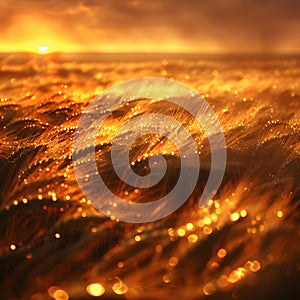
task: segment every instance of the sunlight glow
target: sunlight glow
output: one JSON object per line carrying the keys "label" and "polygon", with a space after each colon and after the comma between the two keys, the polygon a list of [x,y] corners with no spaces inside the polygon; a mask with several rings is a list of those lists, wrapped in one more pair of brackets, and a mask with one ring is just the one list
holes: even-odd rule
{"label": "sunlight glow", "polygon": [[47,53],[49,50],[48,46],[40,46],[38,49],[39,52],[43,54]]}

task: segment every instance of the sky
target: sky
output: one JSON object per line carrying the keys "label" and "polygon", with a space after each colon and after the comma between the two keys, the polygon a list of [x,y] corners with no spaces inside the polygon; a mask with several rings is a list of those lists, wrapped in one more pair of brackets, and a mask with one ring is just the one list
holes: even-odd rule
{"label": "sky", "polygon": [[294,0],[121,0],[14,0],[0,0],[0,52],[21,51],[36,51],[41,46],[48,46],[50,51],[79,52],[171,52],[214,53],[267,52],[300,53],[300,0]]}

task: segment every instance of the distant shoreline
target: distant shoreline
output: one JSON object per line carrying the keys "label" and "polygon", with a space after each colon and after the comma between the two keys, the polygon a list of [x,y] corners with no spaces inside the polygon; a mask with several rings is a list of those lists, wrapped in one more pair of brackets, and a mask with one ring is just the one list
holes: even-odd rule
{"label": "distant shoreline", "polygon": [[38,57],[49,58],[58,61],[71,61],[76,60],[89,62],[90,61],[134,61],[157,60],[170,60],[175,59],[198,60],[211,60],[209,59],[218,60],[249,60],[253,59],[258,60],[288,59],[300,59],[300,53],[289,54],[271,53],[208,53],[139,53],[111,53],[89,52],[80,53],[78,52],[71,53],[63,52],[54,52],[47,54],[42,54],[31,52],[0,52],[0,59],[10,56],[17,56],[21,57],[23,56]]}

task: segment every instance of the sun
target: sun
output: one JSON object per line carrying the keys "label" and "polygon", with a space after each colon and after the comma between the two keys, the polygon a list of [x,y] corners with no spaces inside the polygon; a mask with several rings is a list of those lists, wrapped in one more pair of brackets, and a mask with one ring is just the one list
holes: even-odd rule
{"label": "sun", "polygon": [[44,45],[42,47],[41,45],[38,49],[39,53],[44,54],[48,53],[49,49],[49,47]]}

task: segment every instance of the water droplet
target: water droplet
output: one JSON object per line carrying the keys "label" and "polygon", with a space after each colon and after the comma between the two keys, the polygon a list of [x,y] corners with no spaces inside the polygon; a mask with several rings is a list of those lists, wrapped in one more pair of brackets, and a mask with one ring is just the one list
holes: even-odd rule
{"label": "water droplet", "polygon": [[69,298],[69,296],[67,292],[61,289],[56,290],[53,294],[53,298],[56,300],[68,300]]}
{"label": "water droplet", "polygon": [[221,288],[225,288],[224,287],[228,286],[229,282],[228,281],[228,277],[225,275],[221,275],[217,281],[217,285]]}
{"label": "water droplet", "polygon": [[88,285],[86,289],[87,293],[91,296],[98,297],[102,296],[105,292],[105,288],[99,283],[92,283]]}
{"label": "water droplet", "polygon": [[247,216],[247,211],[244,209],[240,211],[240,216],[244,218],[245,217]]}
{"label": "water droplet", "polygon": [[195,234],[190,234],[188,237],[188,242],[191,243],[196,243],[198,240],[198,236]]}
{"label": "water droplet", "polygon": [[230,215],[230,220],[233,222],[237,221],[238,219],[239,221],[240,215],[238,212],[235,212]]}
{"label": "water droplet", "polygon": [[216,289],[215,285],[211,282],[207,283],[203,288],[203,293],[206,295],[211,295],[215,293]]}
{"label": "water droplet", "polygon": [[227,251],[224,249],[219,249],[217,254],[219,258],[225,258],[227,254]]}
{"label": "water droplet", "polygon": [[126,284],[118,277],[112,277],[110,281],[112,285],[112,289],[115,294],[119,295],[123,295],[127,293],[128,292],[128,288]]}
{"label": "water droplet", "polygon": [[194,227],[195,226],[191,223],[187,223],[186,226],[187,231],[188,230],[192,230]]}
{"label": "water droplet", "polygon": [[172,267],[174,267],[178,265],[179,261],[180,260],[176,257],[171,257],[169,260],[169,265]]}
{"label": "water droplet", "polygon": [[212,227],[210,226],[205,226],[203,229],[204,234],[208,235],[212,233]]}
{"label": "water droplet", "polygon": [[177,231],[178,236],[183,237],[186,233],[185,229],[183,228],[179,228]]}
{"label": "water droplet", "polygon": [[283,213],[280,209],[278,212],[277,210],[277,216],[278,218],[282,218],[283,217]]}

